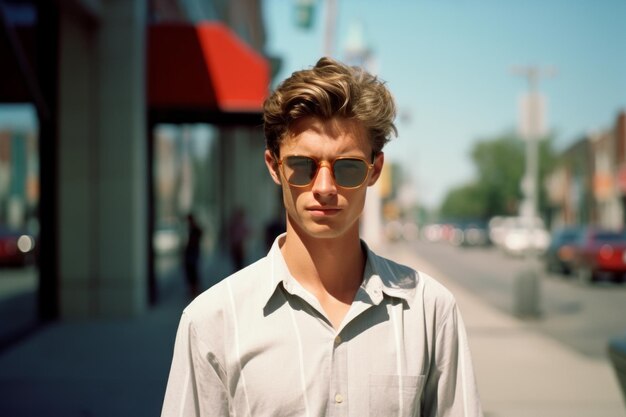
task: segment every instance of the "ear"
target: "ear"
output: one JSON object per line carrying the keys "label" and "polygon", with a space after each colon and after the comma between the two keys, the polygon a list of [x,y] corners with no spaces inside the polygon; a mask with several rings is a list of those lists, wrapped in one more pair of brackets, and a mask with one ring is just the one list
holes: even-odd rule
{"label": "ear", "polygon": [[266,149],[264,155],[265,162],[269,172],[273,180],[277,185],[281,185],[279,169],[278,164],[273,155],[270,151]]}
{"label": "ear", "polygon": [[375,184],[380,176],[381,175],[384,164],[384,154],[381,150],[376,156],[373,164],[372,173],[368,182],[368,186],[371,186]]}

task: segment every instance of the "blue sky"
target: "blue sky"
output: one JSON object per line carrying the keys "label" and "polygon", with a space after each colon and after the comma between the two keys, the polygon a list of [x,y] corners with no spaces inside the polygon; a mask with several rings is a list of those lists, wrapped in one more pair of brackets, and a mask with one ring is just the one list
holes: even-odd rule
{"label": "blue sky", "polygon": [[[400,112],[410,114],[410,121],[398,120],[399,136],[385,148],[387,158],[402,164],[411,175],[417,198],[426,205],[436,206],[450,187],[467,182],[475,174],[469,155],[473,142],[516,129],[518,116],[518,98],[527,88],[526,79],[512,74],[511,68],[516,65],[533,65],[556,68],[556,76],[540,80],[540,89],[547,99],[547,126],[554,132],[557,148],[561,149],[589,132],[611,127],[618,112],[626,109],[626,1],[618,0],[337,0],[338,8],[334,57],[343,59],[348,28],[356,23],[363,25],[365,39],[375,55],[377,74],[387,82],[396,99]],[[283,67],[277,78],[281,80],[294,71],[311,66],[323,53],[325,0],[318,0],[313,29],[306,31],[295,26],[294,14],[295,0],[263,0],[268,36],[267,51],[283,58]]]}

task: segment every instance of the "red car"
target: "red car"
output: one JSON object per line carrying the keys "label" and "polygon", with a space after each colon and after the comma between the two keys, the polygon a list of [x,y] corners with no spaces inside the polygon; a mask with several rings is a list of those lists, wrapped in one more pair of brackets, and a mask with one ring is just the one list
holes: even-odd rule
{"label": "red car", "polygon": [[33,236],[25,232],[20,231],[7,228],[0,225],[0,266],[23,266],[33,261],[35,254],[35,240]]}
{"label": "red car", "polygon": [[577,242],[572,246],[573,252],[573,271],[581,283],[587,284],[600,279],[624,280],[624,274],[626,274],[626,231],[620,231],[606,230],[589,227],[583,230]]}

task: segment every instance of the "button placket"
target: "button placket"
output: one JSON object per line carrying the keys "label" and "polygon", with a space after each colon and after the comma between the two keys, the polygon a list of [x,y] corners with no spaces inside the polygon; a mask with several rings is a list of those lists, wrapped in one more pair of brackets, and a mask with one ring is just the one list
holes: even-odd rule
{"label": "button placket", "polygon": [[331,380],[329,394],[329,403],[328,416],[345,416],[348,410],[347,405],[347,346],[344,342],[344,338],[340,334],[336,334],[332,341],[332,350],[333,352],[331,362]]}

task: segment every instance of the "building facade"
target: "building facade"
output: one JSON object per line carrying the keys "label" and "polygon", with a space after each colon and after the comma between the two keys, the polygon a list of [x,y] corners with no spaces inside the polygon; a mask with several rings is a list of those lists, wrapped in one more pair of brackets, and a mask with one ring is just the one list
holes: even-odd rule
{"label": "building facade", "polygon": [[[259,106],[270,85],[270,67],[263,54],[265,35],[259,0],[218,1],[192,2],[184,0],[83,0],[52,2],[9,0],[5,5],[10,12],[1,39],[27,39],[23,42],[8,42],[0,51],[14,78],[0,85],[0,102],[30,102],[36,108],[39,130],[40,185],[39,205],[40,241],[38,306],[41,318],[129,317],[140,313],[159,300],[160,290],[154,271],[153,233],[159,221],[161,203],[156,201],[167,186],[159,183],[155,152],[159,126],[170,126],[178,142],[185,143],[188,132],[205,131],[203,158],[189,152],[180,154],[189,159],[180,166],[184,187],[174,205],[174,216],[196,209],[207,222],[214,248],[225,235],[221,234],[230,211],[239,206],[249,210],[251,258],[263,247],[262,225],[276,213],[278,201],[263,166],[263,141]],[[197,42],[231,42],[236,55],[213,55],[185,56],[178,64],[182,71],[195,60],[212,58],[205,75],[209,83],[204,91],[198,85],[195,92],[206,99],[204,103],[168,103],[165,107],[153,105],[150,81],[155,69],[151,67],[149,51],[154,26],[172,24],[192,29]],[[258,61],[256,80],[264,85],[254,101],[227,101],[243,97],[223,94],[223,81],[217,74],[224,73],[223,63],[233,57]],[[246,63],[233,61],[226,70],[239,72]],[[24,28],[19,20],[23,10],[33,16]],[[216,23],[206,30],[206,20]],[[17,36],[24,29],[28,36]]]}
{"label": "building facade", "polygon": [[547,179],[545,185],[551,209],[551,224],[556,227],[568,225],[595,225],[602,228],[613,229],[625,228],[626,222],[626,151],[626,112],[619,112],[613,126],[607,129],[585,135],[563,151],[558,162]]}

